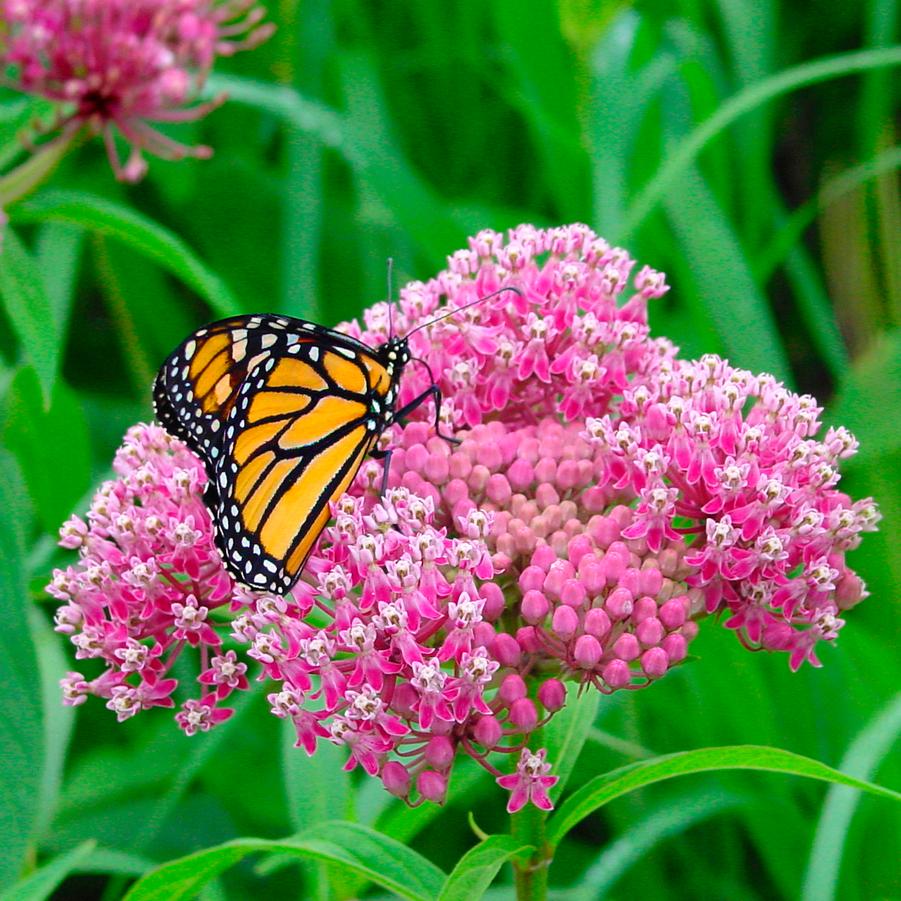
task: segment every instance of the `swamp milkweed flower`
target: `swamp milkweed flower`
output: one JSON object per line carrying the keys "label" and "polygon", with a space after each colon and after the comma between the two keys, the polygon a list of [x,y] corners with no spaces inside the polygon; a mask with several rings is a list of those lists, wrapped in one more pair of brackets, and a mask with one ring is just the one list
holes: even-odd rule
{"label": "swamp milkweed flower", "polygon": [[[69,139],[83,129],[102,135],[115,174],[122,180],[136,181],[146,173],[145,151],[165,158],[208,157],[212,151],[206,146],[186,146],[167,137],[149,123],[182,122],[200,119],[223,99],[192,105],[217,59],[257,45],[269,37],[275,27],[261,22],[266,11],[253,0],[1,0],[0,8],[6,31],[0,38],[0,57],[16,87],[58,104],[58,114],[46,132],[58,132],[57,140]],[[124,165],[116,147],[116,131],[132,146]]]}
{"label": "swamp milkweed flower", "polygon": [[[857,449],[853,437],[840,427],[820,436],[816,401],[713,356],[683,361],[670,341],[649,335],[647,304],[668,290],[662,275],[645,267],[633,276],[634,260],[581,225],[544,230],[523,225],[506,235],[481,231],[433,280],[404,287],[394,328],[407,334],[445,305],[452,310],[509,284],[517,288],[410,335],[411,352],[429,365],[406,373],[399,405],[428,387],[433,374],[445,397],[441,416],[462,442],[454,447],[438,437],[428,415],[384,433],[393,450],[385,495],[381,460],[365,463],[291,592],[280,598],[235,585],[220,564],[202,497],[206,474],[194,454],[156,426],[134,426],[116,458],[117,479],[102,487],[85,522],[75,518],[63,527],[62,545],[81,549],[78,564],[56,572],[48,590],[61,600],[56,628],[71,635],[79,658],[99,660],[104,667],[93,679],[73,672],[63,682],[67,704],[99,694],[122,720],[149,706],[174,706],[173,660],[196,648],[198,696],[182,701],[176,720],[188,734],[208,729],[229,716],[229,695],[247,687],[248,665],[274,684],[268,698],[274,714],[293,723],[299,745],[312,754],[321,740],[347,747],[349,769],[359,765],[407,802],[443,801],[456,755],[469,754],[510,791],[510,812],[530,802],[549,809],[552,764],[530,736],[566,703],[566,682],[607,693],[645,688],[683,661],[701,620],[718,614],[748,648],[786,652],[792,668],[819,663],[815,647],[835,640],[846,612],[867,594],[844,557],[879,520],[872,500],[853,502],[838,489],[840,463]],[[344,329],[373,346],[391,335],[389,305],[381,302]],[[499,765],[504,753],[517,761],[512,771]]]}

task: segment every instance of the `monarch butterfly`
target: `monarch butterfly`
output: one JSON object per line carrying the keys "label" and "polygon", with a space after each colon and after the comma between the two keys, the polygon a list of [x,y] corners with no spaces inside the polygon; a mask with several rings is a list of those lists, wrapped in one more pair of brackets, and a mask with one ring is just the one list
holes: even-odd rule
{"label": "monarch butterfly", "polygon": [[[236,580],[254,589],[282,593],[292,586],[330,516],[330,503],[347,490],[367,454],[389,455],[373,449],[384,429],[432,397],[436,404],[436,431],[439,423],[441,392],[435,383],[401,409],[396,409],[402,371],[411,358],[407,336],[393,337],[376,349],[352,337],[305,320],[267,314],[230,317],[195,331],[165,360],[154,382],[153,397],[157,419],[170,433],[182,439],[203,460],[209,479],[206,500],[215,524],[216,542],[228,571]],[[500,293],[496,292],[418,326],[417,330]]]}

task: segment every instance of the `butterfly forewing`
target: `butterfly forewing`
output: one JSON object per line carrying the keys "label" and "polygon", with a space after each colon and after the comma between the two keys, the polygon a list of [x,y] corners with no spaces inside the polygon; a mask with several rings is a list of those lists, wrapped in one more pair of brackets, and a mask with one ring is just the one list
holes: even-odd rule
{"label": "butterfly forewing", "polygon": [[292,585],[330,515],[330,502],[344,493],[390,417],[399,369],[393,377],[375,351],[349,337],[300,320],[266,316],[227,319],[197,332],[174,353],[161,370],[155,389],[155,403],[161,423],[188,443],[203,459],[211,480],[206,499],[217,527],[217,543],[229,570],[238,580],[254,588],[282,592]]}

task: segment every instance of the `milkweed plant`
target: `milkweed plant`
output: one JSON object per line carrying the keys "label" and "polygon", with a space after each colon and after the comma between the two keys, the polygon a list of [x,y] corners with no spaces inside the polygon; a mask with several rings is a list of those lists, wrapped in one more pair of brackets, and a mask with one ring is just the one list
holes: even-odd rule
{"label": "milkweed plant", "polygon": [[[398,303],[379,302],[340,328],[373,347],[409,332],[412,355],[428,365],[408,367],[399,407],[436,382],[442,393],[441,426],[458,444],[439,438],[429,406],[387,430],[380,440],[391,461],[369,460],[339,502],[298,582],[284,596],[257,592],[235,582],[222,565],[204,495],[208,475],[188,447],[151,422],[130,427],[85,517],[73,516],[61,528],[60,545],[78,554],[46,588],[59,603],[55,628],[71,640],[77,667],[62,680],[62,701],[74,707],[99,697],[119,722],[164,707],[187,738],[214,729],[233,715],[235,697],[262,684],[272,715],[293,725],[298,754],[314,755],[326,743],[344,749],[346,770],[360,769],[410,806],[445,803],[455,765],[464,756],[489,772],[515,825],[531,805],[539,823],[554,806],[555,760],[541,739],[546,725],[582,694],[647,691],[676,667],[688,666],[698,629],[726,629],[743,648],[783,655],[789,668],[820,667],[819,649],[836,641],[850,612],[868,593],[845,557],[880,520],[874,501],[850,499],[840,488],[840,465],[857,451],[857,441],[844,427],[822,429],[818,401],[713,354],[686,360],[670,340],[652,335],[648,309],[669,290],[665,277],[579,223],[543,229],[525,224],[504,233],[481,230],[433,278],[401,287]],[[146,155],[208,157],[210,148],[177,144],[154,125],[199,118],[221,102],[196,100],[216,58],[265,41],[272,29],[253,0],[3,0],[3,61],[21,89],[53,101],[57,114],[42,125],[35,155],[60,152],[86,137],[100,136],[117,178],[137,181],[146,171]],[[519,898],[537,898],[551,850],[534,824],[525,834],[527,853],[516,861]],[[417,325],[468,304],[468,309],[417,331]]]}

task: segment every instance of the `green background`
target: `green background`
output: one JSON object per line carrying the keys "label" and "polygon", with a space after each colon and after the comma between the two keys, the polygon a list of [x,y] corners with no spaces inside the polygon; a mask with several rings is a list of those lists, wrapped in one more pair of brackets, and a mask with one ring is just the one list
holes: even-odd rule
{"label": "green background", "polygon": [[[725,629],[708,622],[694,646],[697,658],[650,690],[604,698],[570,784],[649,754],[738,743],[774,744],[894,787],[901,786],[901,761],[887,754],[900,727],[897,592],[901,574],[901,239],[896,147],[898,3],[892,0],[793,2],[734,0],[386,3],[272,1],[268,7],[280,30],[267,45],[220,65],[209,91],[229,90],[232,101],[178,137],[215,146],[212,161],[152,162],[148,178],[133,188],[115,183],[98,142],[73,152],[39,191],[13,207],[0,265],[0,507],[6,520],[0,534],[0,766],[3,776],[1,879],[10,880],[91,838],[99,844],[60,888],[58,898],[119,897],[133,877],[154,863],[240,835],[281,837],[326,818],[358,819],[405,841],[446,870],[475,842],[467,812],[489,833],[506,829],[502,794],[487,776],[453,786],[449,806],[406,812],[371,783],[341,773],[342,754],[325,747],[312,761],[294,748],[257,689],[233,719],[212,733],[186,740],[163,710],[121,724],[96,700],[73,711],[60,707],[56,681],[72,664],[71,648],[48,627],[53,605],[42,590],[52,568],[72,558],[54,547],[55,529],[71,511],[83,511],[127,425],[150,417],[149,387],[160,360],[194,327],[227,311],[276,311],[333,324],[385,296],[386,257],[394,257],[397,283],[430,276],[478,228],[583,221],[668,276],[674,290],[651,306],[653,332],[671,337],[688,357],[714,351],[747,368],[770,371],[827,404],[826,421],[851,427],[862,444],[843,481],[852,496],[875,495],[886,519],[851,558],[872,591],[817,669],[790,674],[785,656],[747,653]],[[773,774],[703,774],[643,789],[590,816],[564,841],[550,876],[555,890],[581,884],[587,898],[901,898],[901,818],[891,802],[864,796],[855,811],[824,816],[818,855],[811,850],[826,798],[824,786]],[[354,880],[320,865],[262,867],[246,861],[205,891],[207,897],[348,898]],[[7,90],[0,108],[0,163],[21,162],[16,135],[40,107]]]}

